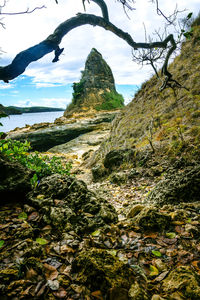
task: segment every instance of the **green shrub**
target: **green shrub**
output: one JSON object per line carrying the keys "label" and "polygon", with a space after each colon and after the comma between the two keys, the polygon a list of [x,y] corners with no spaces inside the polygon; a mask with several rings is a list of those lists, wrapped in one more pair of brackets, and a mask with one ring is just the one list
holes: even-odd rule
{"label": "green shrub", "polygon": [[113,91],[111,92],[106,92],[103,94],[104,102],[100,105],[96,106],[96,110],[110,110],[124,107],[124,100],[122,95],[117,93]]}
{"label": "green shrub", "polygon": [[69,163],[62,165],[61,158],[54,156],[50,158],[50,157],[46,155],[42,155],[37,152],[29,153],[31,148],[29,142],[21,142],[16,140],[6,139],[8,140],[2,139],[0,142],[0,153],[8,158],[12,161],[17,161],[26,167],[34,172],[33,178],[31,180],[32,186],[36,186],[38,182],[42,177],[50,175],[56,173],[63,175],[70,175],[71,164]]}

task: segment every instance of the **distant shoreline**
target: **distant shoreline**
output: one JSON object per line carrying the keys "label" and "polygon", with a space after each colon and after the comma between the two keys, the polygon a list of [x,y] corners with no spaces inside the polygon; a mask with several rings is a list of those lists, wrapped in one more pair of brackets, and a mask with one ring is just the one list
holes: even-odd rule
{"label": "distant shoreline", "polygon": [[44,107],[40,106],[26,107],[8,106],[9,107],[4,107],[2,108],[5,113],[9,115],[17,115],[25,113],[35,113],[48,112],[65,111],[65,109],[61,108]]}

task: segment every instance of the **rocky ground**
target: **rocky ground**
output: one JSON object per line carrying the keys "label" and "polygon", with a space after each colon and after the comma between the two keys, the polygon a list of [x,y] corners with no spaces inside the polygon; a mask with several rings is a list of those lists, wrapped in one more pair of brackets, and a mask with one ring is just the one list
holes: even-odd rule
{"label": "rocky ground", "polygon": [[[59,175],[53,175],[43,179],[34,191],[27,187],[24,195],[20,195],[21,202],[16,201],[14,192],[20,184],[26,184],[17,181],[9,198],[10,202],[6,201],[6,195],[1,188],[1,199],[0,252],[0,288],[1,294],[0,299],[103,299],[121,300],[130,299],[136,300],[143,299],[159,300],[164,299],[200,299],[200,242],[199,238],[200,216],[199,192],[200,184],[200,169],[199,164],[185,165],[180,160],[172,165],[164,163],[166,169],[162,172],[155,164],[155,157],[151,158],[146,166],[123,170],[117,169],[109,175],[96,182],[91,180],[92,174],[79,167],[79,173],[75,167],[76,175],[87,181],[88,187],[83,181],[79,181],[74,177],[63,177]],[[5,188],[7,183],[1,178]]]}

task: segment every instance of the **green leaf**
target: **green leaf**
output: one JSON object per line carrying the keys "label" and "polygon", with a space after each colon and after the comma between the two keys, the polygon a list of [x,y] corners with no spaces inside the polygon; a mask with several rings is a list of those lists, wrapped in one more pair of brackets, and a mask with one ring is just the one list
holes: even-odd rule
{"label": "green leaf", "polygon": [[168,232],[170,233],[166,233],[166,237],[170,239],[172,239],[176,237],[176,233],[172,232]]}
{"label": "green leaf", "polygon": [[0,248],[3,247],[4,243],[5,243],[4,240],[0,240]]}
{"label": "green leaf", "polygon": [[152,249],[152,254],[153,254],[157,257],[161,257],[162,255],[159,251],[153,250]]}
{"label": "green leaf", "polygon": [[41,245],[45,245],[49,242],[45,239],[41,238],[36,238],[36,242],[40,244]]}
{"label": "green leaf", "polygon": [[28,216],[27,215],[25,212],[23,212],[19,214],[18,219],[25,220],[26,220]]}
{"label": "green leaf", "polygon": [[97,231],[94,231],[91,235],[94,237],[98,237],[100,234],[100,230],[95,230]]}
{"label": "green leaf", "polygon": [[107,254],[108,253],[115,257],[117,254],[117,250],[107,250]]}
{"label": "green leaf", "polygon": [[159,274],[159,270],[155,267],[156,266],[150,265],[150,271],[151,271],[149,275],[152,276],[157,276]]}

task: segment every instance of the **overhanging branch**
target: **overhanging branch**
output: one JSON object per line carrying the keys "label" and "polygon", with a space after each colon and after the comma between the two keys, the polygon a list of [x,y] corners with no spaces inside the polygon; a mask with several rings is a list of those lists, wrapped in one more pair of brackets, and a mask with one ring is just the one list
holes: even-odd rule
{"label": "overhanging branch", "polygon": [[128,33],[123,31],[110,22],[104,18],[100,17],[90,14],[80,14],[75,17],[71,18],[60,24],[50,36],[46,39],[40,43],[19,53],[14,59],[8,66],[0,67],[0,80],[7,82],[17,77],[24,72],[28,65],[32,62],[38,60],[47,54],[53,51],[59,51],[59,46],[64,36],[72,30],[78,27],[85,25],[99,26],[111,32],[117,36],[122,39],[135,49],[144,48],[144,49],[161,48],[166,48],[169,43],[171,43],[171,47],[170,47],[163,65],[163,75],[169,78],[173,77],[172,76],[167,69],[169,59],[171,55],[176,48],[176,44],[174,40],[173,35],[169,35],[165,40],[156,42],[148,43],[136,43]]}

